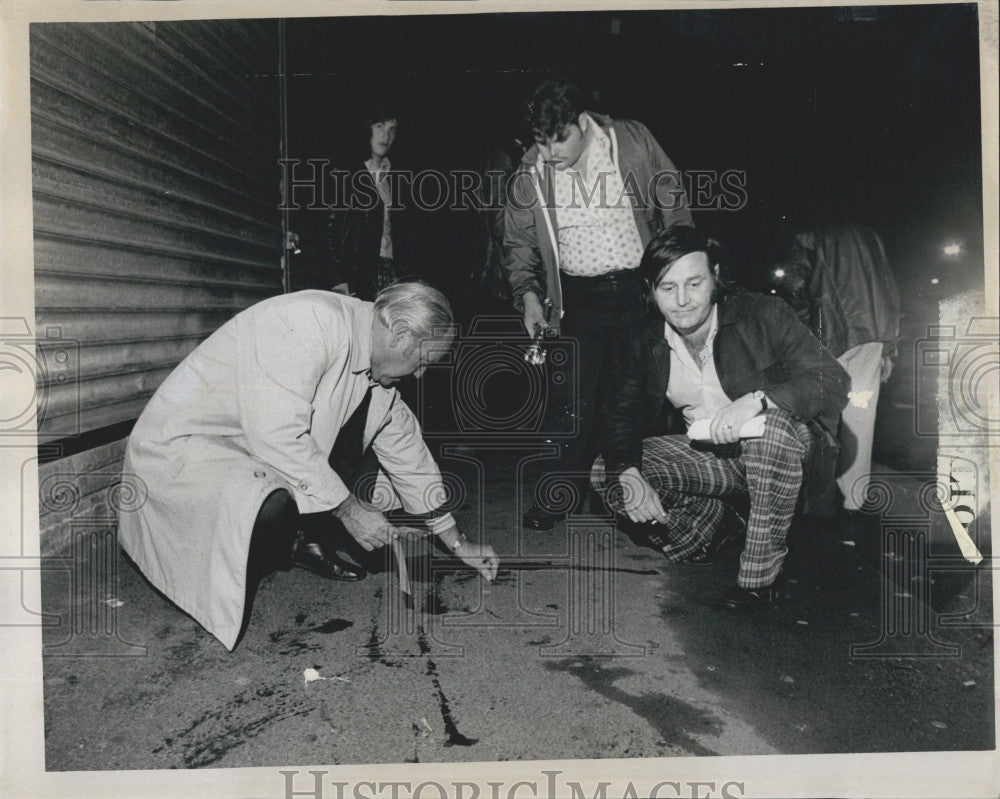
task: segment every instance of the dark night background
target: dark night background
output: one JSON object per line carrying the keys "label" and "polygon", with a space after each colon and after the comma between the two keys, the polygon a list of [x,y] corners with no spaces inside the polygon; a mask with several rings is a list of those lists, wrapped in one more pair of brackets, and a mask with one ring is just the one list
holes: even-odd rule
{"label": "dark night background", "polygon": [[[812,207],[840,212],[872,226],[884,237],[904,300],[904,337],[911,345],[935,320],[938,299],[983,284],[980,101],[977,8],[973,5],[953,5],[633,12],[593,12],[303,19],[288,20],[288,139],[291,158],[328,158],[339,167],[354,168],[367,156],[368,134],[360,125],[367,106],[384,97],[398,109],[400,131],[390,156],[395,169],[474,169],[494,146],[515,151],[513,140],[531,141],[522,123],[521,97],[549,73],[569,73],[593,96],[592,110],[644,121],[680,170],[744,170],[749,202],[739,211],[697,210],[695,223],[727,244],[732,277],[758,289],[773,255],[777,219]],[[418,264],[424,278],[445,290],[465,319],[477,310],[465,292],[476,258],[474,220],[459,212],[424,213]],[[321,270],[323,213],[299,212],[291,221],[303,238],[302,262]],[[903,358],[882,400],[912,405],[912,387]],[[913,467],[931,454],[884,452],[882,459]],[[960,258],[947,260],[941,248],[954,240],[964,245]]]}

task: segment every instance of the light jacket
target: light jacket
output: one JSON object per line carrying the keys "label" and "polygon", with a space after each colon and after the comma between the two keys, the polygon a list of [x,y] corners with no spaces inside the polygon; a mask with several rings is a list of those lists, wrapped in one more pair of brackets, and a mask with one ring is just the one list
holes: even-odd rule
{"label": "light jacket", "polygon": [[[515,307],[523,312],[523,295],[533,291],[541,300],[548,299],[552,302],[551,324],[557,327],[564,310],[560,278],[556,215],[554,201],[553,167],[547,164],[538,168],[538,148],[535,144],[524,154],[521,164],[510,181],[505,216],[505,266],[512,289]],[[612,162],[616,165],[632,202],[635,221],[643,246],[661,229],[678,224],[689,225],[693,224],[680,174],[646,127],[639,122],[627,120],[613,120],[603,115],[587,112],[610,138]]]}
{"label": "light jacket", "polygon": [[[119,541],[151,583],[231,649],[235,645],[243,616],[250,537],[257,514],[267,495],[280,488],[291,492],[301,513],[331,510],[348,497],[348,489],[326,462],[339,431],[367,392],[373,304],[323,291],[304,291],[267,299],[238,314],[197,347],[163,382],[137,421],[127,445],[123,481],[136,492],[135,510],[119,514]],[[374,387],[364,431],[364,445],[371,444],[383,470],[373,496],[386,499],[384,510],[399,504],[412,514],[432,512],[445,496],[438,468],[422,439],[416,419],[394,389]]]}

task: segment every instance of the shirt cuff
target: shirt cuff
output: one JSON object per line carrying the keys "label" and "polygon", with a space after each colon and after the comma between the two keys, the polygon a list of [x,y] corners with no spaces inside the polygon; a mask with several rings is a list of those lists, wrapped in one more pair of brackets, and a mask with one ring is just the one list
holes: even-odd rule
{"label": "shirt cuff", "polygon": [[431,533],[437,535],[444,531],[457,526],[452,514],[449,512],[433,518],[428,518],[425,522],[426,526]]}

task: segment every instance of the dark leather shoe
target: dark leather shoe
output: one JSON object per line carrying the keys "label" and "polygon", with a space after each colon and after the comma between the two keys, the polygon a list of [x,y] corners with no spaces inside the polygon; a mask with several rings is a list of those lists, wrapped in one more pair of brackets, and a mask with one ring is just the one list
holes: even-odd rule
{"label": "dark leather shoe", "polygon": [[551,513],[536,503],[531,506],[524,514],[522,518],[522,526],[527,529],[542,531],[552,530],[556,522],[561,521],[566,518],[566,514],[555,514]]}
{"label": "dark leather shoe", "polygon": [[327,579],[345,581],[358,581],[364,579],[368,573],[362,567],[350,564],[333,552],[325,552],[319,544],[314,542],[309,543],[299,540],[296,545],[292,557],[292,566],[305,569]]}
{"label": "dark leather shoe", "polygon": [[718,608],[739,612],[754,611],[772,605],[777,597],[777,590],[775,584],[756,588],[744,588],[737,585],[732,586],[723,596],[718,604]]}

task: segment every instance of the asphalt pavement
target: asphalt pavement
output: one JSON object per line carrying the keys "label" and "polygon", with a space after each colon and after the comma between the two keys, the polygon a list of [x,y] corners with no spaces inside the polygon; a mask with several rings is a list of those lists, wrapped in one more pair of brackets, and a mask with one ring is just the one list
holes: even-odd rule
{"label": "asphalt pavement", "polygon": [[[394,563],[359,583],[329,582],[302,570],[274,572],[258,588],[246,634],[233,653],[154,590],[116,548],[113,530],[91,531],[66,558],[71,568],[45,573],[42,598],[51,623],[44,632],[46,764],[50,770],[150,769],[261,766],[301,763],[341,764],[821,753],[980,750],[994,747],[993,640],[988,530],[977,531],[987,558],[977,569],[958,557],[942,517],[895,527],[873,514],[859,524],[805,518],[796,524],[782,598],[772,607],[745,616],[715,609],[715,602],[736,577],[738,548],[724,551],[713,566],[675,565],[629,539],[601,516],[575,515],[549,532],[524,532],[519,528],[518,461],[501,453],[461,450],[442,462],[468,489],[455,513],[466,530],[491,542],[504,561],[498,579],[490,585],[423,540],[407,546],[413,602],[400,593]],[[916,505],[919,488],[900,475],[895,495]]]}

